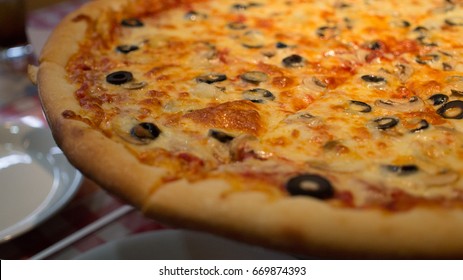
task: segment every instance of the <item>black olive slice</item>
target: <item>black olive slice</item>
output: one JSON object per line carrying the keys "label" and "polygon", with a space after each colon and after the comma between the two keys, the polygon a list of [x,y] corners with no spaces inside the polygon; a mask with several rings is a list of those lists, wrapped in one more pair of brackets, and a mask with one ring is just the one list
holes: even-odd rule
{"label": "black olive slice", "polygon": [[463,26],[463,17],[453,17],[445,19],[445,23],[450,26]]}
{"label": "black olive slice", "polygon": [[406,165],[385,165],[384,168],[388,171],[397,175],[401,176],[410,175],[419,171],[419,170],[418,166],[412,164],[408,164]]}
{"label": "black olive slice", "polygon": [[292,68],[296,68],[301,67],[305,65],[305,60],[302,56],[295,54],[293,54],[283,59],[282,62],[285,67]]}
{"label": "black olive slice", "polygon": [[430,41],[429,42],[429,38],[425,36],[420,36],[416,38],[419,43],[424,46],[433,47],[439,46],[438,45],[438,44],[434,42]]}
{"label": "black olive slice", "polygon": [[337,27],[331,26],[322,26],[318,28],[317,27],[316,33],[318,37],[323,38],[330,38],[334,36],[337,31]]}
{"label": "black olive slice", "polygon": [[411,77],[413,73],[413,68],[410,66],[406,64],[397,64],[396,66],[395,64],[394,72],[401,81],[404,82],[408,80]]}
{"label": "black olive slice", "polygon": [[243,95],[244,99],[248,100],[254,103],[264,103],[265,100],[269,100],[271,101],[275,100],[275,96],[268,90],[261,88],[255,88],[253,89],[247,90],[243,92]]}
{"label": "black olive slice", "polygon": [[107,75],[106,80],[108,83],[116,85],[120,85],[130,81],[133,79],[133,76],[131,72],[125,71],[117,71]]}
{"label": "black olive slice", "polygon": [[334,197],[334,189],[330,182],[325,178],[319,175],[313,174],[302,174],[297,176],[290,179],[286,184],[286,190],[293,196],[297,196],[301,195],[305,196],[309,196],[320,199],[328,199]]}
{"label": "black olive slice", "polygon": [[381,117],[383,118],[378,118],[374,120],[373,120],[376,125],[377,128],[381,130],[384,130],[389,129],[395,127],[399,122],[400,121],[396,118],[392,117]]}
{"label": "black olive slice", "polygon": [[123,88],[133,90],[140,89],[146,86],[147,84],[146,82],[142,81],[138,82],[131,82],[122,84],[122,86]]}
{"label": "black olive slice", "polygon": [[334,7],[337,9],[344,9],[352,7],[350,6],[352,5],[347,3],[341,2],[337,2]]}
{"label": "black olive slice", "polygon": [[381,108],[382,108],[395,111],[404,112],[410,112],[420,110],[424,107],[424,102],[419,97],[415,96],[413,96],[407,101],[409,102],[400,102],[393,100],[377,100],[375,101],[375,105]]}
{"label": "black olive slice", "polygon": [[311,119],[316,117],[309,113],[302,113],[304,114],[300,114],[299,117],[305,119]]}
{"label": "black olive slice", "polygon": [[260,3],[254,2],[250,2],[246,4],[238,3],[236,3],[231,6],[232,9],[238,11],[243,11],[248,9],[249,8],[258,7],[263,5]]}
{"label": "black olive slice", "polygon": [[139,47],[135,45],[119,45],[121,46],[117,46],[116,49],[118,52],[126,54],[137,50],[139,49]]}
{"label": "black olive slice", "polygon": [[195,22],[193,21],[203,20],[208,18],[208,15],[203,13],[198,13],[200,12],[194,11],[193,10],[188,12],[184,15],[184,19]]}
{"label": "black olive slice", "polygon": [[396,19],[398,20],[394,20],[390,22],[390,25],[394,27],[404,28],[408,28],[412,25],[411,24],[409,21],[400,19]]}
{"label": "black olive slice", "polygon": [[203,17],[203,15],[198,13],[198,12],[191,10],[193,11],[188,11],[184,16],[185,19],[187,20],[194,21],[200,18],[201,17]]}
{"label": "black olive slice", "polygon": [[453,57],[454,56],[450,53],[445,51],[441,51],[441,50],[438,52],[445,56],[449,57]]}
{"label": "black olive slice", "polygon": [[415,60],[418,63],[424,65],[434,62],[438,61],[440,58],[440,56],[436,54],[428,54],[424,55],[418,55]]}
{"label": "black olive slice", "polygon": [[415,32],[423,36],[426,35],[429,30],[429,29],[423,26],[418,26],[412,30],[414,31],[412,32]]}
{"label": "black olive slice", "polygon": [[241,22],[232,22],[228,23],[227,27],[233,30],[243,30],[247,28],[247,25]]}
{"label": "black olive slice", "polygon": [[187,11],[189,12],[185,13],[184,18],[188,20],[192,20],[193,21],[197,19],[198,13],[195,11]]}
{"label": "black olive slice", "polygon": [[442,69],[445,71],[449,71],[453,70],[453,66],[451,64],[444,62],[442,64]]}
{"label": "black olive slice", "polygon": [[127,18],[129,19],[124,19],[121,21],[121,25],[127,27],[140,27],[144,26],[144,23],[140,20],[136,18]]}
{"label": "black olive slice", "polygon": [[[328,84],[324,81],[314,76],[308,79],[304,79],[303,82],[306,85],[310,87],[311,86],[319,87],[319,88],[324,89],[328,87]],[[320,89],[316,89],[318,90]]]}
{"label": "black olive slice", "polygon": [[371,83],[382,83],[386,82],[386,80],[385,78],[381,76],[371,75],[364,75],[360,77],[360,78],[366,82]]}
{"label": "black olive slice", "polygon": [[440,105],[446,103],[448,101],[449,97],[447,95],[440,93],[436,93],[438,94],[435,94],[430,97],[429,96],[429,100],[431,100],[434,106]]}
{"label": "black olive slice", "polygon": [[265,50],[261,52],[262,55],[268,58],[271,58],[275,56],[277,54],[274,51],[270,50]]}
{"label": "black olive slice", "polygon": [[287,48],[288,46],[288,45],[282,42],[278,42],[275,44],[276,48],[280,49]]}
{"label": "black olive slice", "polygon": [[361,101],[351,100],[350,103],[350,108],[355,111],[365,113],[371,112],[372,111],[372,107],[366,103]]}
{"label": "black olive slice", "polygon": [[240,11],[245,10],[249,7],[247,5],[239,3],[234,4],[232,5],[232,9],[235,10]]}
{"label": "black olive slice", "polygon": [[424,120],[420,120],[420,121],[417,128],[411,130],[410,132],[414,133],[417,132],[424,130],[428,128],[429,128],[429,124],[426,120],[422,119]]}
{"label": "black olive slice", "polygon": [[445,104],[437,110],[437,113],[443,117],[447,119],[462,119],[463,117],[463,101],[459,100],[455,100],[449,102]]}
{"label": "black olive slice", "polygon": [[210,129],[208,135],[213,138],[214,138],[220,142],[223,143],[227,143],[233,140],[234,138],[234,137],[224,132],[212,129]]}
{"label": "black olive slice", "polygon": [[247,99],[246,97],[246,100],[248,100],[254,103],[261,104],[265,102],[263,99]]}
{"label": "black olive slice", "polygon": [[411,26],[411,23],[410,22],[406,20],[402,20],[401,23],[401,27],[407,28]]}
{"label": "black olive slice", "polygon": [[259,49],[264,47],[264,44],[261,42],[256,42],[258,41],[250,43],[249,42],[245,43],[242,43],[241,45],[246,48],[251,49]]}
{"label": "black olive slice", "polygon": [[252,83],[257,83],[264,82],[268,80],[268,76],[266,73],[258,71],[252,71],[244,73],[240,76],[244,81]]}
{"label": "black olive slice", "polygon": [[463,91],[459,90],[451,89],[451,95],[457,97],[463,97]]}
{"label": "black olive slice", "polygon": [[383,48],[383,43],[382,43],[378,41],[375,41],[371,42],[368,46],[368,48],[371,50],[379,50]]}
{"label": "black olive slice", "polygon": [[255,7],[259,7],[264,5],[262,3],[254,2],[249,2],[247,6],[248,8]]}
{"label": "black olive slice", "polygon": [[241,45],[247,48],[254,49],[256,49],[264,47],[265,43],[265,38],[262,32],[255,30],[250,30],[246,32],[245,32],[241,38],[240,41],[241,41]]}
{"label": "black olive slice", "polygon": [[348,17],[344,17],[343,20],[345,27],[346,28],[350,30],[354,29],[353,28],[353,23],[352,19]]}
{"label": "black olive slice", "polygon": [[227,79],[227,77],[225,74],[217,73],[210,73],[208,74],[207,74],[196,77],[196,81],[199,82],[210,84],[223,81]]}
{"label": "black olive slice", "polygon": [[143,122],[136,125],[131,129],[130,134],[134,137],[142,141],[153,140],[155,139],[160,135],[161,131],[155,124],[147,122]]}

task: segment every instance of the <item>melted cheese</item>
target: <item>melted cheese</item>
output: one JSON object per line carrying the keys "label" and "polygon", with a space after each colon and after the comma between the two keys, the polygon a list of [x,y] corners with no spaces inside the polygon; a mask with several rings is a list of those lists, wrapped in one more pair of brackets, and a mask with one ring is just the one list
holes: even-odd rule
{"label": "melted cheese", "polygon": [[[286,175],[308,172],[327,174],[336,182],[336,190],[351,192],[358,207],[375,201],[367,187],[373,185],[385,192],[399,190],[409,195],[429,199],[435,198],[456,199],[463,190],[463,163],[462,144],[463,120],[446,119],[436,113],[440,106],[433,105],[428,98],[437,93],[446,94],[452,100],[463,99],[456,91],[463,90],[462,45],[455,39],[463,36],[463,8],[458,1],[377,0],[345,1],[285,0],[240,2],[225,0],[221,1],[197,1],[158,13],[140,16],[144,26],[139,28],[118,26],[109,48],[94,48],[87,54],[101,58],[96,65],[105,60],[106,67],[94,67],[95,85],[85,93],[100,100],[107,120],[100,125],[103,130],[116,130],[112,135],[116,141],[129,137],[130,126],[137,122],[155,122],[163,132],[157,140],[145,145],[136,145],[131,148],[142,154],[161,148],[173,154],[187,152],[208,163],[205,172],[223,171],[241,173],[249,166],[248,161],[257,159],[266,163],[253,165],[252,172],[267,174],[265,168],[272,166],[272,172]],[[120,70],[131,71],[135,82],[146,82],[145,87],[133,89],[104,82],[107,74]],[[208,136],[209,129],[218,129],[236,138],[229,143],[222,143]],[[384,167],[391,166],[417,165],[419,171],[412,174],[397,174]],[[257,95],[253,101],[245,101],[245,91],[265,88],[272,96]],[[251,71],[263,72],[269,78],[255,82],[243,79],[243,75]],[[213,73],[227,75],[222,81],[200,82],[197,77]],[[140,49],[127,53],[115,52],[118,45],[135,45]],[[392,127],[380,127],[395,119],[398,123]],[[114,94],[110,102],[103,98],[107,92]],[[275,179],[276,184],[281,186],[285,179]],[[92,116],[84,108],[82,114]]]}

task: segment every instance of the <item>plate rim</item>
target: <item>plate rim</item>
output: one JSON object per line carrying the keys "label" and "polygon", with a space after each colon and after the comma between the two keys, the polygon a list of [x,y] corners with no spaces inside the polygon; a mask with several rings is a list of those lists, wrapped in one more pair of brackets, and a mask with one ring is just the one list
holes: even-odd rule
{"label": "plate rim", "polygon": [[[50,202],[41,209],[42,205],[41,205],[35,209],[25,217],[14,224],[0,230],[0,244],[10,241],[37,227],[59,211],[72,199],[79,189],[80,186],[83,179],[82,173],[69,163],[63,153],[62,155],[66,161],[68,168],[72,168],[73,171],[68,184],[66,184],[67,188],[63,194],[59,197],[57,201],[52,203]],[[22,129],[26,129],[26,133],[36,130],[40,130],[49,135],[52,141],[51,144],[53,148],[59,148],[53,138],[49,127],[45,124],[41,127],[34,127],[20,121],[6,121],[1,124],[3,129],[6,125],[11,126],[18,126]],[[52,200],[55,196],[48,194],[42,202],[43,203],[47,200]],[[63,169],[62,165],[52,165],[61,171]],[[54,180],[57,175],[53,175]]]}
{"label": "plate rim", "polygon": [[[191,241],[196,241],[200,240],[206,244],[210,242],[223,245],[229,248],[240,247],[235,249],[234,254],[240,255],[243,250],[248,250],[250,259],[261,259],[265,255],[269,259],[292,260],[297,258],[284,252],[277,251],[267,248],[245,243],[230,239],[210,233],[188,229],[166,229],[154,230],[132,234],[124,237],[112,240],[81,253],[74,257],[73,260],[93,260],[104,259],[103,256],[114,251],[119,252],[128,245],[135,245],[141,242],[151,241],[151,243],[169,243],[165,240],[169,239],[176,244],[182,244],[189,247]],[[186,258],[177,257],[172,260],[200,260],[203,258],[195,258],[192,254]],[[118,255],[113,258],[107,260],[124,260]],[[228,258],[223,257],[218,259],[236,259],[236,255]],[[158,256],[151,259],[163,259]],[[132,260],[143,260],[143,258]],[[154,251],[159,252],[159,250]]]}

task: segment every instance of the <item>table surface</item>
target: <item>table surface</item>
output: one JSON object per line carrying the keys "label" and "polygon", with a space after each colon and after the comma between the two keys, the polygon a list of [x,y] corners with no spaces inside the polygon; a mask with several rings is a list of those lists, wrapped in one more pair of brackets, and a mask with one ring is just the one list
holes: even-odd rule
{"label": "table surface", "polygon": [[[28,259],[45,250],[60,241],[74,235],[78,234],[81,238],[45,258],[49,259],[71,259],[99,245],[135,234],[143,232],[166,229],[166,227],[155,221],[144,217],[139,211],[127,209],[127,205],[104,191],[97,185],[88,179],[84,178],[77,193],[69,203],[61,210],[37,227],[26,233],[10,241],[0,244],[0,259]],[[46,122],[43,117],[36,87],[29,81],[24,72],[11,70],[0,66],[0,121],[9,120],[26,116],[33,116]],[[28,27],[41,32],[37,32],[38,36],[45,36],[59,21],[65,15],[85,2],[87,0],[69,0],[65,1],[55,0],[42,1],[42,3],[52,3],[52,5],[39,8],[30,12],[28,19]],[[82,230],[92,227],[121,209],[125,209],[124,214],[113,221],[81,237]]]}

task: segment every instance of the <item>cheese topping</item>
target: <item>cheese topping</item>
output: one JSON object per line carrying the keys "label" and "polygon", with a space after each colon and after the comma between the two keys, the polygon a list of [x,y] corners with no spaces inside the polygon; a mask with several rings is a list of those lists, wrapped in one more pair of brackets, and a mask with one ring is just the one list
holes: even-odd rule
{"label": "cheese topping", "polygon": [[[81,88],[75,93],[83,109],[75,115],[67,112],[68,117],[86,119],[114,140],[124,142],[145,164],[166,165],[168,161],[191,163],[191,170],[176,166],[175,176],[192,179],[203,176],[260,176],[270,187],[281,189],[282,195],[286,195],[285,184],[295,176],[308,173],[325,176],[334,189],[331,201],[354,207],[379,207],[393,209],[394,200],[404,198],[415,203],[450,201],[449,205],[463,205],[463,133],[463,46],[456,38],[463,37],[463,7],[460,1],[429,0],[358,1],[348,0],[313,1],[307,0],[244,1],[177,1],[175,8],[152,10],[126,18],[123,13],[114,13],[115,26],[98,37],[104,44],[94,39],[84,42],[80,53],[68,63],[69,78]],[[131,10],[142,10],[150,1],[135,1]],[[305,176],[292,181],[308,186],[302,180],[314,176]],[[140,127],[134,132],[133,127],[142,123],[151,124]]]}

